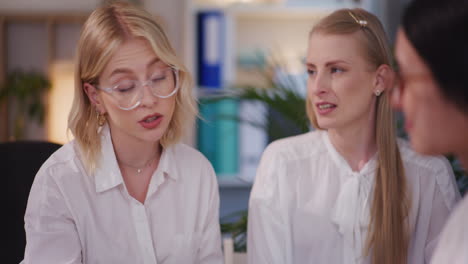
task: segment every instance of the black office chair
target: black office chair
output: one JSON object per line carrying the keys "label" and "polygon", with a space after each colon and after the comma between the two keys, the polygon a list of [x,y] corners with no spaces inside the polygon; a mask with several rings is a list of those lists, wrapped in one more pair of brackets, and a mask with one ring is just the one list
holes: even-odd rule
{"label": "black office chair", "polygon": [[6,204],[6,210],[3,214],[3,218],[7,220],[4,228],[8,232],[5,251],[6,253],[6,259],[2,259],[1,263],[18,263],[23,259],[26,241],[24,227],[24,216],[30,189],[36,174],[41,166],[61,145],[49,142],[31,141],[17,141],[13,142],[0,143],[0,169],[1,179],[6,180],[5,190],[6,198],[4,204]]}

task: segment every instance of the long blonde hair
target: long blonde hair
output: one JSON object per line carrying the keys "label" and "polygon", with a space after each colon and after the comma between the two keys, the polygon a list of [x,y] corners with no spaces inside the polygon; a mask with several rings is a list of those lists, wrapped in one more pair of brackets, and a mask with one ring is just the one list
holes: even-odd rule
{"label": "long blonde hair", "polygon": [[96,111],[83,89],[84,83],[96,83],[110,59],[124,41],[133,38],[139,38],[147,41],[161,61],[179,70],[179,84],[180,88],[176,95],[176,104],[173,116],[168,128],[161,139],[161,146],[166,147],[180,141],[186,128],[190,125],[197,113],[196,102],[192,92],[192,79],[186,68],[177,57],[161,25],[147,12],[131,4],[122,2],[114,2],[99,8],[92,12],[83,26],[78,44],[76,59],[74,100],[68,119],[68,127],[74,136],[82,152],[84,164],[89,173],[93,172],[99,162],[98,158],[101,150],[101,136],[97,133],[98,127],[98,119]]}
{"label": "long blonde hair", "polygon": [[[376,100],[376,120],[375,129],[378,152],[378,168],[376,174],[373,198],[370,213],[370,224],[364,254],[371,255],[372,263],[377,264],[403,264],[407,263],[409,240],[409,233],[407,219],[410,204],[403,164],[396,140],[396,131],[394,115],[389,102],[389,93],[384,91]],[[362,9],[340,9],[319,21],[310,32],[310,36],[318,32],[325,34],[350,34],[356,32],[362,32],[358,35],[361,42],[366,60],[377,69],[380,65],[384,64],[394,68],[391,52],[384,29],[377,17]],[[316,128],[321,129],[318,125],[311,101],[307,100],[307,113],[311,122]],[[359,20],[367,21],[367,24],[360,24]]]}

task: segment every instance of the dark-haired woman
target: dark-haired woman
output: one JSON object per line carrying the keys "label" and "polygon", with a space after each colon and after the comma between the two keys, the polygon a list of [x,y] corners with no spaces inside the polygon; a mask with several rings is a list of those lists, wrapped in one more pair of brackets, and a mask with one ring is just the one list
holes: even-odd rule
{"label": "dark-haired woman", "polygon": [[[414,150],[424,154],[445,154],[452,153],[460,160],[464,168],[468,168],[468,26],[468,2],[464,0],[450,0],[446,1],[426,0],[415,0],[408,7],[405,12],[402,25],[398,33],[396,47],[396,55],[400,68],[400,84],[394,93],[394,104],[403,110],[406,120],[406,128],[409,133]],[[453,264],[462,263],[468,263],[468,198],[464,198],[448,221],[442,234],[431,263],[449,263]]]}

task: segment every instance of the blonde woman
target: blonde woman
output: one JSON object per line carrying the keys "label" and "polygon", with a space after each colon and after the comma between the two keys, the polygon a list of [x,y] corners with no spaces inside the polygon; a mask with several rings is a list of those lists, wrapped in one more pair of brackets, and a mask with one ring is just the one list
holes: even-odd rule
{"label": "blonde woman", "polygon": [[129,4],[116,3],[94,10],[84,25],[78,42],[75,96],[69,118],[69,127],[76,140],[65,145],[50,157],[40,169],[32,187],[25,216],[25,226],[27,242],[24,263],[113,263],[222,263],[222,257],[218,219],[219,198],[217,182],[211,165],[199,152],[179,142],[185,128],[190,124],[196,112],[189,74],[176,56],[161,26],[147,13]]}
{"label": "blonde woman", "polygon": [[415,264],[427,263],[437,242],[438,235],[449,214],[459,197],[450,165],[444,158],[420,156],[411,150],[406,142],[396,139],[393,114],[389,105],[388,89],[393,85],[394,74],[390,51],[382,25],[375,16],[361,9],[342,9],[334,12],[319,22],[312,30],[309,37],[307,58],[308,82],[307,113],[317,131],[277,141],[268,146],[263,155],[251,196],[249,208],[248,247],[249,263],[293,263],[336,264],[340,263]]}

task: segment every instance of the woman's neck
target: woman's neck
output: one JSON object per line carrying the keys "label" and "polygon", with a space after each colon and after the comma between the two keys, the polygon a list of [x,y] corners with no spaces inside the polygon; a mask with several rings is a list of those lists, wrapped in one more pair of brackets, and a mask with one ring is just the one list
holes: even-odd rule
{"label": "woman's neck", "polygon": [[353,171],[360,171],[364,166],[373,156],[377,150],[375,135],[375,132],[372,126],[367,127],[360,127],[341,129],[329,129],[328,132],[330,140],[333,145],[336,149],[345,159]]}
{"label": "woman's neck", "polygon": [[117,131],[111,131],[113,145],[117,160],[120,165],[124,165],[128,167],[137,168],[141,168],[147,166],[151,162],[155,160],[159,160],[161,155],[162,149],[158,141],[150,144],[149,143],[130,136],[126,134],[120,133]]}
{"label": "woman's neck", "polygon": [[144,204],[146,199],[149,186],[154,171],[158,168],[161,155],[162,149],[158,141],[150,143],[131,136],[116,129],[115,131],[111,131],[111,136],[117,161],[120,168],[125,185],[130,196]]}

